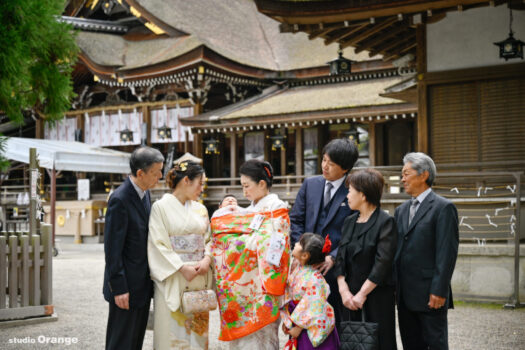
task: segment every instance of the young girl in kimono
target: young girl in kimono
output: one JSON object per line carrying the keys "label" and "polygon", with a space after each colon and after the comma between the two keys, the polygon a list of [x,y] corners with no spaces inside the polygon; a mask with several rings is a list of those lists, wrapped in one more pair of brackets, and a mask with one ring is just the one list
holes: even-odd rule
{"label": "young girl in kimono", "polygon": [[312,233],[305,233],[295,245],[291,255],[298,261],[299,266],[292,271],[288,278],[288,283],[285,296],[286,303],[282,311],[284,333],[289,335],[290,339],[284,349],[311,350],[328,350],[339,349],[339,338],[335,326],[334,310],[327,300],[330,290],[322,274],[311,266],[324,261],[326,254],[330,252],[331,243],[329,239],[323,240],[322,236]]}

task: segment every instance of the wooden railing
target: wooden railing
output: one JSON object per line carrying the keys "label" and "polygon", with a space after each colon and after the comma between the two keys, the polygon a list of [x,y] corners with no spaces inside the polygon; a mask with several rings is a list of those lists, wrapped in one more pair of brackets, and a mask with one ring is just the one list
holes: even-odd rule
{"label": "wooden railing", "polygon": [[49,315],[53,314],[52,295],[52,251],[53,247],[51,225],[41,223],[41,235],[30,236],[26,233],[1,232],[0,237],[0,321],[10,320]]}

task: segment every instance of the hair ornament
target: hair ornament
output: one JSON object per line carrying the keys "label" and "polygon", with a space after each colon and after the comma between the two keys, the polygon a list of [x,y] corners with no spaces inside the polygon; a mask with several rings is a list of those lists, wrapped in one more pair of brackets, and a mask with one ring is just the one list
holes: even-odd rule
{"label": "hair ornament", "polygon": [[174,169],[177,171],[184,172],[186,171],[188,166],[188,162],[186,161],[182,161],[184,162],[174,164]]}
{"label": "hair ornament", "polygon": [[322,249],[322,253],[329,253],[331,250],[332,243],[329,237],[329,235],[328,234],[325,238],[325,240],[324,245]]}
{"label": "hair ornament", "polygon": [[268,166],[263,165],[263,167],[267,174],[270,179],[272,178],[270,170],[266,167]]}

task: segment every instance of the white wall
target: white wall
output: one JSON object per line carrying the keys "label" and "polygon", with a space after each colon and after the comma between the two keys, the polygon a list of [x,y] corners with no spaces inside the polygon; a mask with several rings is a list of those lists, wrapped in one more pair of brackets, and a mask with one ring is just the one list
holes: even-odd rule
{"label": "white wall", "polygon": [[[429,72],[507,64],[525,62],[520,59],[511,59],[507,61],[499,58],[499,48],[492,43],[507,39],[509,32],[509,10],[505,4],[497,7],[487,7],[459,12],[449,12],[443,20],[427,26],[427,68]],[[525,11],[513,10],[513,24],[514,38],[519,39],[525,42]]]}

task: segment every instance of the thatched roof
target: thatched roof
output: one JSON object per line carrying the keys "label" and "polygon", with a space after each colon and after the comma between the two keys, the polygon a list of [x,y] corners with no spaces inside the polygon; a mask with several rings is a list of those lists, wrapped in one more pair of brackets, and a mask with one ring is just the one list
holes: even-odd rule
{"label": "thatched roof", "polygon": [[409,113],[417,113],[417,105],[379,95],[389,87],[402,81],[401,77],[384,78],[333,84],[291,87],[293,88],[273,86],[264,90],[261,94],[235,104],[203,114],[184,119],[183,124],[198,128],[214,128],[226,126],[275,123],[337,119],[351,117],[364,117],[377,119],[378,115],[383,121],[389,115]]}
{"label": "thatched roof", "polygon": [[203,44],[194,37],[190,36],[139,41],[129,41],[118,35],[89,32],[79,32],[76,41],[81,50],[92,60],[96,63],[103,66],[108,66],[121,67],[121,69],[129,69],[151,65],[169,60],[190,51]]}
{"label": "thatched roof", "polygon": [[[338,46],[334,44],[326,46],[321,39],[310,40],[305,33],[289,34],[280,34],[278,22],[258,12],[253,0],[233,0],[225,1],[203,0],[194,1],[180,0],[138,0],[137,2],[152,15],[180,32],[188,33],[187,36],[175,38],[164,38],[142,41],[128,41],[117,35],[97,33],[79,33],[77,41],[82,51],[97,64],[105,66],[120,66],[123,70],[151,65],[175,58],[201,45],[239,64],[275,71],[283,71],[314,67],[325,66],[327,62],[337,57]],[[366,52],[357,55],[353,53],[353,49],[345,49],[344,56],[357,62],[370,60]]]}
{"label": "thatched roof", "polygon": [[276,93],[221,116],[220,119],[232,119],[248,117],[253,117],[265,115],[272,115],[338,109],[401,103],[399,100],[379,96],[386,88],[401,81],[400,77],[395,78],[389,78],[354,82],[313,86],[303,86],[280,90]]}

